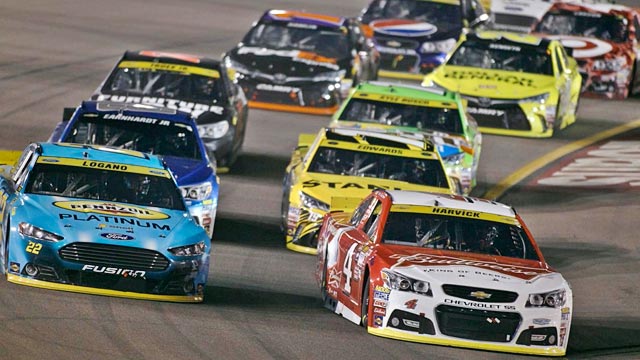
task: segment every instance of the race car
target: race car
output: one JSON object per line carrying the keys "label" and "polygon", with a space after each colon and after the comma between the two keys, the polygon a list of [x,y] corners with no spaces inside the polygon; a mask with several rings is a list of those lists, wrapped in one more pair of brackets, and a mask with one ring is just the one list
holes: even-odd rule
{"label": "race car", "polygon": [[575,60],[569,56],[559,41],[546,39],[532,35],[503,32],[484,31],[473,34],[463,35],[457,47],[444,64],[424,78],[423,86],[438,87],[451,91],[458,91],[468,102],[467,111],[474,117],[483,133],[529,137],[551,137],[555,130],[563,129],[576,121],[578,104],[580,96],[581,77]]}
{"label": "race car", "polygon": [[201,137],[205,143],[209,157],[216,160],[219,173],[227,172],[240,153],[245,136],[248,112],[247,101],[242,90],[229,76],[230,71],[220,61],[210,58],[194,55],[144,50],[142,51],[127,51],[92,96],[92,100],[156,105],[191,113],[196,120]]}
{"label": "race car", "polygon": [[99,295],[174,302],[202,302],[209,270],[210,238],[189,213],[175,180],[170,171],[157,156],[135,151],[91,145],[40,142],[28,144],[14,164],[0,166],[0,214],[2,222],[0,236],[0,268],[9,282],[41,288]]}
{"label": "race car", "polygon": [[173,109],[150,105],[110,102],[85,101],[78,107],[68,109],[65,113],[70,116],[58,124],[48,141],[54,142],[77,143],[91,145],[107,145],[123,149],[139,151],[157,155],[166,163],[174,175],[190,212],[211,238],[213,233],[218,201],[219,181],[215,171],[215,161],[209,159],[205,145],[200,137],[194,120],[190,114]]}
{"label": "race car", "polygon": [[365,33],[372,38],[381,56],[379,76],[391,78],[421,80],[423,76],[444,62],[447,55],[455,46],[461,33],[470,29],[475,29],[487,23],[489,17],[478,0],[373,0],[362,12],[360,19],[365,26]]}
{"label": "race car", "polygon": [[373,335],[403,340],[440,345],[525,354],[553,356],[565,355],[568,343],[572,317],[572,290],[563,276],[548,265],[520,216],[510,207],[496,202],[474,198],[439,194],[377,189],[360,201],[353,212],[338,211],[351,203],[350,198],[336,199],[331,204],[332,212],[324,217],[319,237],[316,276],[325,306],[350,321],[363,326]]}
{"label": "race car", "polygon": [[482,138],[475,121],[465,110],[465,103],[457,93],[405,84],[398,84],[382,82],[368,82],[357,86],[332,118],[331,127],[353,127],[378,129],[395,132],[408,136],[412,133],[425,136],[433,142],[444,162],[446,172],[453,182],[456,193],[468,195],[476,184],[476,176],[481,148]]}
{"label": "race car", "polygon": [[375,188],[418,190],[438,192],[450,194],[454,192],[453,185],[445,172],[443,163],[433,144],[423,138],[418,140],[397,135],[359,129],[341,129],[323,128],[316,134],[301,134],[296,148],[287,167],[283,183],[283,193],[281,207],[282,227],[285,232],[286,246],[290,250],[310,254],[316,254],[317,246],[317,233],[324,215],[328,212],[331,199],[336,196],[351,196],[364,198]]}
{"label": "race car", "polygon": [[353,85],[361,81],[377,78],[379,55],[372,43],[362,33],[359,22],[355,19],[289,10],[267,10],[254,25],[239,44],[223,57],[227,66],[235,70],[237,80],[248,97],[249,107],[272,110],[300,112],[314,114],[332,114]]}
{"label": "race car", "polygon": [[582,91],[583,95],[596,98],[623,99],[640,92],[640,73],[637,69],[640,64],[640,11],[626,6],[609,4],[556,3],[548,10],[540,21],[534,25],[533,32],[544,35],[549,38],[560,40],[565,47],[572,49],[572,56],[577,60],[583,79]]}
{"label": "race car", "polygon": [[486,5],[484,9],[490,9],[490,13],[492,18],[491,25],[492,29],[497,30],[529,33],[535,23],[541,19],[554,3],[559,2],[568,2],[598,4],[613,3],[613,0],[492,0],[488,8]]}

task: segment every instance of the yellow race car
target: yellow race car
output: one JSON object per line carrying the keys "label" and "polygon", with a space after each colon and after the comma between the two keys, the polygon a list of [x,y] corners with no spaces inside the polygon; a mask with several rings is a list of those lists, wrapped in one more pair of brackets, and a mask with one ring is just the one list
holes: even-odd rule
{"label": "yellow race car", "polygon": [[582,79],[575,60],[565,50],[559,41],[545,39],[531,35],[502,32],[486,31],[473,34],[463,35],[455,50],[449,57],[446,62],[424,78],[423,86],[439,87],[452,91],[457,91],[468,100],[467,112],[472,115],[479,125],[481,132],[494,134],[530,137],[552,137],[554,130],[562,129],[575,122],[579,99]]}
{"label": "yellow race car", "polygon": [[309,254],[316,254],[317,238],[323,216],[328,212],[333,199],[349,197],[365,197],[374,189],[427,191],[448,194],[454,194],[453,185],[445,171],[442,159],[432,143],[428,141],[370,130],[322,128],[317,135],[311,134],[300,134],[298,145],[293,153],[284,178],[281,213],[282,219],[282,226],[286,234],[286,245],[288,249]]}

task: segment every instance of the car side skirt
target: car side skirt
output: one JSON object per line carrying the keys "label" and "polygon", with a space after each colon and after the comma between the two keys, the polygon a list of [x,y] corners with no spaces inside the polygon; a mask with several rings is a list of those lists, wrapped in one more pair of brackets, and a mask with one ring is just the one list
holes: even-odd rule
{"label": "car side skirt", "polygon": [[292,105],[276,104],[263,102],[253,101],[248,101],[249,108],[252,108],[279,111],[294,112],[321,115],[331,115],[338,110],[339,106],[337,105],[331,107],[323,108],[315,107],[311,107]]}
{"label": "car side skirt", "polygon": [[563,356],[567,353],[565,349],[558,347],[549,347],[533,348],[522,346],[504,345],[483,343],[463,340],[447,339],[432,337],[412,335],[390,329],[383,329],[368,327],[367,330],[370,334],[383,337],[415,342],[439,345],[468,348],[491,351],[534,355],[557,356]]}
{"label": "car side skirt", "polygon": [[7,280],[12,283],[51,290],[56,290],[96,295],[116,297],[146,300],[189,303],[198,303],[203,301],[203,295],[186,296],[174,295],[160,295],[121,291],[97,288],[55,283],[26,278],[13,274],[7,274]]}
{"label": "car side skirt", "polygon": [[484,134],[490,134],[501,135],[522,137],[537,138],[547,138],[553,136],[553,130],[549,129],[543,132],[537,132],[517,130],[511,130],[496,128],[483,127],[479,127],[480,132]]}

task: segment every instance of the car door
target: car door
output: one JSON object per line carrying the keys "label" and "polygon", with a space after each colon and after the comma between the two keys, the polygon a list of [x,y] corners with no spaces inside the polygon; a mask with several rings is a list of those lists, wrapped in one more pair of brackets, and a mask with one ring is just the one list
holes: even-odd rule
{"label": "car door", "polygon": [[382,202],[372,194],[368,199],[363,202],[354,213],[351,222],[355,227],[343,236],[343,240],[340,245],[340,251],[344,254],[342,266],[341,287],[342,295],[346,297],[351,304],[360,304],[365,285],[366,277],[366,266],[367,260],[373,249],[373,247],[377,240],[381,210],[382,208]]}

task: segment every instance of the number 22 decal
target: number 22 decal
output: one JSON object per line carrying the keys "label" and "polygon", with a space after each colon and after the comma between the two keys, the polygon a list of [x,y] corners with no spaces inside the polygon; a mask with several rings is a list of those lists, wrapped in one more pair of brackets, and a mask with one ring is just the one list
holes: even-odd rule
{"label": "number 22 decal", "polygon": [[39,254],[39,253],[42,248],[42,244],[29,241],[29,242],[26,248],[26,251],[33,254]]}

